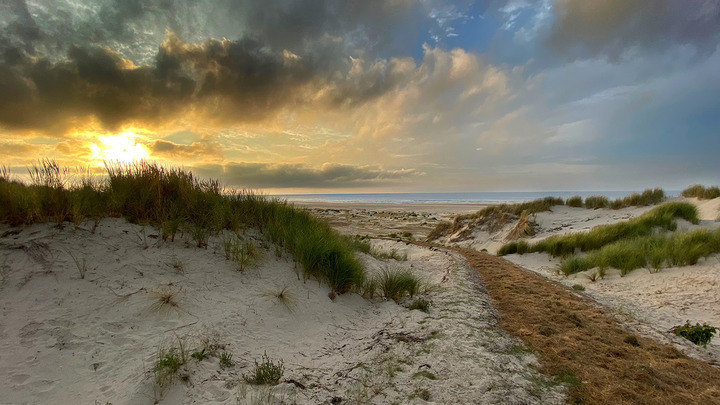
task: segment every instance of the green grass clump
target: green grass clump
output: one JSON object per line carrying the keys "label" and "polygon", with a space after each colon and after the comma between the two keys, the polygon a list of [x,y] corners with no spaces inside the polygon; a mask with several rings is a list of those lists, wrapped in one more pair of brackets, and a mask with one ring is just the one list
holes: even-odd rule
{"label": "green grass clump", "polygon": [[609,200],[604,196],[593,195],[595,196],[590,196],[585,199],[585,207],[589,209],[596,209],[607,208],[610,204]]}
{"label": "green grass clump", "polygon": [[284,366],[281,359],[277,364],[268,358],[266,353],[262,356],[262,361],[259,363],[255,360],[255,367],[252,374],[244,376],[245,381],[251,384],[258,385],[277,385],[284,374]]}
{"label": "green grass clump", "polygon": [[615,242],[584,256],[572,256],[561,263],[560,270],[565,276],[598,267],[603,270],[609,268],[615,268],[620,270],[622,276],[638,268],[651,267],[658,270],[664,267],[694,265],[702,258],[720,252],[720,230],[709,231],[704,229],[667,235],[656,235],[632,238]]}
{"label": "green grass clump", "polygon": [[706,187],[700,184],[696,184],[688,187],[682,193],[682,197],[695,197],[699,199],[712,199],[720,197],[720,189],[718,186],[714,186]]}
{"label": "green grass clump", "polygon": [[510,254],[522,254],[526,253],[530,251],[530,244],[525,241],[514,241],[516,242],[511,242],[504,245],[498,250],[497,255],[502,256]]}
{"label": "green grass clump", "polygon": [[153,372],[155,376],[155,381],[158,386],[163,387],[172,383],[182,367],[187,361],[186,354],[181,341],[178,348],[172,347],[165,349],[161,348],[158,353],[156,361],[153,366]]}
{"label": "green grass clump", "polygon": [[286,249],[301,263],[304,272],[326,283],[339,294],[362,285],[365,277],[364,269],[354,255],[355,250],[350,241],[333,230],[328,224],[285,202],[269,199],[246,192],[226,194],[217,181],[198,179],[190,172],[143,162],[130,164],[106,165],[107,177],[100,181],[71,182],[67,171],[51,161],[45,160],[29,170],[31,182],[27,184],[11,179],[6,168],[0,171],[0,222],[14,226],[45,222],[61,223],[68,221],[78,224],[86,219],[97,219],[108,216],[122,217],[133,223],[152,225],[161,230],[164,240],[173,240],[177,232],[186,229],[198,246],[206,246],[208,236],[216,234],[224,229],[236,232],[242,228],[253,227],[269,237],[272,242]]}
{"label": "green grass clump", "polygon": [[235,364],[233,360],[233,354],[228,352],[224,351],[222,352],[221,352],[218,359],[219,359],[219,364],[221,368],[229,368],[234,366]]}
{"label": "green grass clump", "polygon": [[574,196],[569,198],[568,198],[565,203],[567,206],[574,207],[582,207],[583,205],[583,198],[580,196]]}
{"label": "green grass clump", "polygon": [[673,332],[677,335],[685,338],[697,345],[706,346],[717,332],[717,328],[706,324],[701,325],[698,323],[692,326],[688,320],[686,324],[674,327]]}
{"label": "green grass clump", "polygon": [[485,217],[497,212],[511,213],[519,217],[525,210],[529,214],[535,214],[537,213],[551,210],[553,206],[560,205],[564,205],[564,200],[560,198],[550,197],[526,202],[511,204],[504,204],[489,206],[482,209],[475,214],[472,214],[478,217]]}
{"label": "green grass clump", "polygon": [[429,308],[431,304],[427,299],[421,298],[412,302],[412,303],[408,308],[408,309],[413,310],[419,310],[423,312],[428,313],[429,312]]}
{"label": "green grass clump", "polygon": [[237,235],[233,235],[223,241],[223,246],[226,258],[227,259],[233,261],[236,265],[238,271],[242,272],[249,267],[255,264],[261,257],[260,251],[250,242],[245,241]]}
{"label": "green grass clump", "polygon": [[[565,256],[574,254],[577,249],[584,251],[597,250],[608,244],[627,239],[650,235],[657,229],[674,231],[677,226],[676,219],[681,218],[695,224],[699,223],[698,211],[693,204],[682,202],[672,202],[658,206],[638,217],[630,220],[612,224],[598,226],[587,232],[572,233],[564,235],[551,236],[532,245],[528,251],[533,252],[546,252],[554,256]],[[505,250],[512,250],[511,246]]]}
{"label": "green grass clump", "polygon": [[659,188],[652,189],[647,189],[640,193],[633,193],[628,196],[614,200],[610,206],[613,209],[618,209],[633,206],[645,206],[658,204],[665,199],[665,194],[663,190]]}
{"label": "green grass clump", "polygon": [[440,221],[427,236],[426,240],[431,241],[439,238],[450,233],[453,228],[453,223],[448,221]]}
{"label": "green grass clump", "polygon": [[421,282],[418,277],[408,270],[402,271],[384,271],[380,277],[379,286],[386,298],[397,301],[406,296],[412,297],[419,292]]}

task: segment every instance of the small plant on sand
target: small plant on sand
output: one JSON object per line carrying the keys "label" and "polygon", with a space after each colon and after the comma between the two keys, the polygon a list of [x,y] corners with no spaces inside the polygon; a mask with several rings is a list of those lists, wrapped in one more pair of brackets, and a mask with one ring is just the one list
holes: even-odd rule
{"label": "small plant on sand", "polygon": [[252,373],[243,377],[247,383],[257,385],[277,385],[284,374],[284,366],[282,360],[276,363],[269,359],[266,353],[262,356],[262,360],[259,364],[256,359],[254,369]]}
{"label": "small plant on sand", "polygon": [[421,282],[410,270],[396,271],[386,271],[381,274],[379,283],[380,288],[387,299],[398,301],[407,295],[408,296],[413,297],[419,291]]}
{"label": "small plant on sand", "polygon": [[170,267],[173,268],[176,272],[180,274],[184,272],[184,265],[182,261],[176,257],[174,257],[166,264]]}
{"label": "small plant on sand", "polygon": [[159,311],[163,310],[166,311],[170,309],[180,307],[177,301],[177,297],[180,291],[181,290],[177,290],[166,288],[151,291],[150,295],[153,300],[153,304],[151,305],[151,309],[155,311]]}
{"label": "small plant on sand", "polygon": [[368,277],[363,283],[358,292],[365,298],[370,298],[370,299],[374,298],[377,291],[379,287],[379,282],[377,278],[373,277]]}
{"label": "small plant on sand", "polygon": [[70,255],[74,262],[79,273],[80,277],[80,279],[84,279],[87,272],[87,265],[86,260],[83,256],[82,260],[80,260],[74,255],[69,251],[67,253]]}
{"label": "small plant on sand", "polygon": [[219,364],[221,368],[229,368],[234,366],[235,364],[233,361],[232,356],[233,358],[232,353],[231,353],[224,351],[220,353],[219,358]]}
{"label": "small plant on sand", "polygon": [[585,287],[583,285],[577,284],[575,284],[572,286],[573,290],[578,291],[585,291]]}
{"label": "small plant on sand", "polygon": [[296,303],[296,299],[295,294],[291,292],[289,287],[290,286],[286,285],[273,291],[268,291],[266,295],[276,298],[278,302],[288,309],[291,312]]}
{"label": "small plant on sand", "polygon": [[223,241],[223,246],[226,259],[233,261],[237,266],[238,271],[242,272],[243,271],[254,264],[260,257],[260,252],[251,242],[247,242],[237,235],[235,235]]}
{"label": "small plant on sand", "polygon": [[408,309],[413,310],[419,310],[423,312],[428,313],[429,312],[429,308],[431,304],[430,301],[427,300],[423,298],[420,298],[416,300],[408,307]]}
{"label": "small plant on sand", "polygon": [[195,360],[199,362],[202,361],[210,356],[210,353],[207,348],[203,347],[203,348],[197,350],[191,354],[191,357],[195,359]]}
{"label": "small plant on sand", "polygon": [[566,201],[566,205],[572,207],[582,207],[583,205],[583,200],[581,196],[575,196],[568,198]]}
{"label": "small plant on sand", "polygon": [[153,367],[153,371],[155,376],[155,381],[158,386],[163,387],[171,384],[181,369],[186,363],[186,353],[184,349],[182,341],[179,341],[179,347],[161,348],[158,353],[157,359]]}
{"label": "small plant on sand", "polygon": [[407,261],[408,257],[407,252],[399,253],[396,249],[392,249],[388,252],[371,249],[369,253],[370,254],[377,259],[382,260],[388,260],[390,259],[398,261]]}
{"label": "small plant on sand", "polygon": [[691,325],[687,320],[686,324],[674,327],[672,330],[676,335],[683,337],[698,345],[706,346],[717,332],[717,328],[709,325],[696,323],[695,325]]}

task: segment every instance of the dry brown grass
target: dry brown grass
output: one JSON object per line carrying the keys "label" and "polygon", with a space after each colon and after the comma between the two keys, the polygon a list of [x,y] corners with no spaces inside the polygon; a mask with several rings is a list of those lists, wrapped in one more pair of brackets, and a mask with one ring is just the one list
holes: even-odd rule
{"label": "dry brown grass", "polygon": [[501,327],[524,341],[526,345],[539,354],[542,372],[552,376],[570,371],[581,380],[569,390],[569,402],[588,404],[659,404],[720,403],[720,371],[705,362],[689,358],[673,348],[646,338],[633,336],[622,328],[617,321],[605,314],[588,300],[577,296],[564,287],[520,268],[498,257],[468,249],[457,249],[481,275],[496,306],[501,313]]}
{"label": "dry brown grass", "polygon": [[534,236],[537,225],[530,217],[530,213],[527,211],[523,211],[520,216],[517,223],[510,231],[507,236],[506,240],[516,240],[522,237],[529,236]]}

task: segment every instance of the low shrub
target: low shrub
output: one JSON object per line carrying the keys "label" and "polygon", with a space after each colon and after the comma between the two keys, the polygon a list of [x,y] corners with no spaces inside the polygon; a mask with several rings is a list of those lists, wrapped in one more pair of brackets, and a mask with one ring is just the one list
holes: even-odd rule
{"label": "low shrub", "polygon": [[697,345],[706,346],[717,332],[717,328],[711,326],[706,324],[701,325],[698,323],[692,326],[688,320],[684,325],[677,326],[673,328],[673,332],[677,335],[685,338]]}
{"label": "low shrub", "polygon": [[700,199],[712,199],[720,197],[720,189],[718,186],[714,186],[706,187],[702,185],[696,184],[689,187],[682,191],[682,196],[687,197],[694,197]]}

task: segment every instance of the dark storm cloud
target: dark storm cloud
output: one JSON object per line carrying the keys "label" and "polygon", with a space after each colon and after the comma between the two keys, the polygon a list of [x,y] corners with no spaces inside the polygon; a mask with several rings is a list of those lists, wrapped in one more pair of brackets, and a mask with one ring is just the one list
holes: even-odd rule
{"label": "dark storm cloud", "polygon": [[160,47],[153,65],[137,67],[109,48],[71,46],[66,60],[54,63],[45,58],[28,57],[15,48],[6,51],[0,63],[0,123],[12,128],[62,131],[77,118],[96,117],[105,127],[112,128],[126,122],[159,123],[189,110],[210,121],[233,123],[259,120],[285,106],[308,103],[321,88],[327,88],[322,101],[325,107],[347,103],[357,103],[391,90],[394,82],[400,79],[392,75],[392,63],[376,63],[365,71],[356,72],[346,83],[346,76],[354,64],[346,59],[344,71],[332,70],[309,57],[298,56],[283,50],[277,51],[254,39],[245,37],[239,40],[209,40],[199,45],[186,43],[171,34]]}
{"label": "dark storm cloud", "polygon": [[206,165],[195,168],[196,172],[209,176],[222,178],[224,183],[233,186],[249,188],[294,188],[313,187],[318,188],[333,187],[356,187],[387,184],[395,183],[410,177],[420,175],[417,171],[408,169],[404,170],[387,170],[376,167],[343,165],[339,164],[325,164],[317,169],[298,164],[235,163],[224,165]]}
{"label": "dark storm cloud", "polygon": [[550,38],[550,42],[555,48],[577,56],[603,54],[615,58],[631,47],[638,47],[645,50],[662,50],[679,45],[693,45],[701,52],[708,53],[716,49],[720,35],[720,0],[689,0],[685,1],[669,0],[558,0],[555,4],[555,20]]}
{"label": "dark storm cloud", "polygon": [[[402,1],[279,1],[268,7],[265,3],[230,1],[209,3],[198,0],[187,2],[114,1],[103,3],[86,24],[68,23],[67,33],[55,30],[47,18],[37,26],[24,1],[16,0],[8,9],[14,18],[6,19],[4,33],[0,35],[0,125],[16,129],[37,129],[59,133],[89,117],[97,118],[104,127],[114,129],[127,122],[157,124],[189,111],[211,122],[235,123],[259,120],[288,105],[309,103],[311,98],[327,107],[358,104],[391,90],[403,79],[392,73],[392,63],[366,56],[381,40],[392,19],[402,18],[414,3]],[[241,32],[239,40],[209,39],[193,43],[163,30],[174,27],[192,37],[193,24],[186,21],[202,5],[209,7],[208,13],[219,16],[218,27],[237,17],[235,31]],[[162,31],[164,40],[146,63],[134,63],[122,51],[124,46],[142,49],[137,22],[152,23],[147,30]],[[51,52],[64,37],[69,42],[61,53]],[[362,54],[355,59],[349,58],[354,52]],[[352,51],[357,46],[367,47],[361,51]],[[118,45],[119,50],[111,48],[106,43]],[[314,96],[323,89],[321,100]],[[43,32],[39,27],[45,26],[49,32]]]}

